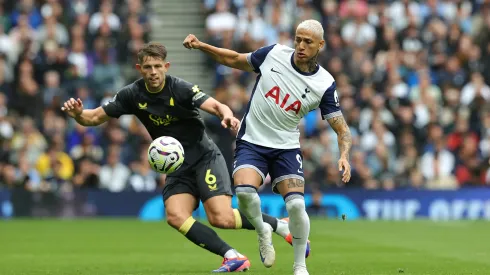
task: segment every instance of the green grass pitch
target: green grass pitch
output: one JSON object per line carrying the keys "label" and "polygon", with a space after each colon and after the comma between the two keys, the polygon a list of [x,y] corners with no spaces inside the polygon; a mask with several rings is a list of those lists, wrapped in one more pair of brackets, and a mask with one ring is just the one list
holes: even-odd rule
{"label": "green grass pitch", "polygon": [[[76,274],[99,275],[208,274],[220,265],[222,259],[195,246],[164,222],[143,222],[135,220],[18,220],[0,221],[0,275],[40,274],[67,275]],[[446,222],[436,223],[428,221],[396,222],[345,221],[337,220],[313,220],[311,226],[312,255],[307,260],[310,274],[326,275],[330,274],[345,275],[423,274],[432,275],[490,274],[490,222]],[[266,274],[277,275],[292,274],[293,249],[283,240],[275,235],[276,264],[268,270],[260,263],[255,232],[243,230],[216,230],[227,242],[249,257],[253,265],[248,274]]]}

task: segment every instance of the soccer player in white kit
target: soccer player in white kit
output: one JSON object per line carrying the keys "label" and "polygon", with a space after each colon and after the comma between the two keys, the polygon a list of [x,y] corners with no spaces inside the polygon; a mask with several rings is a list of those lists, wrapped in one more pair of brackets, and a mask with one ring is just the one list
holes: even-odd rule
{"label": "soccer player in white kit", "polygon": [[309,252],[309,244],[308,240],[310,224],[305,208],[304,195],[304,181],[302,167],[302,157],[299,140],[300,134],[298,127],[301,119],[310,111],[319,108],[323,119],[327,121],[336,132],[341,155],[338,164],[339,171],[343,171],[342,181],[348,182],[350,178],[349,152],[352,142],[350,131],[341,111],[335,81],[331,74],[316,63],[320,49],[324,47],[323,28],[317,20],[306,20],[298,25],[295,37],[295,49],[283,45],[277,44],[261,48],[251,53],[241,54],[231,50],[215,47],[199,41],[193,34],[188,35],[184,41],[184,46],[190,49],[198,49],[208,54],[221,64],[246,71],[259,73],[237,136],[233,176],[240,209],[254,226],[258,234],[260,257],[266,267],[272,266],[275,260],[275,253],[272,243],[272,231],[270,226],[262,221],[261,204],[257,191],[268,173],[271,177],[273,191],[283,196],[289,216],[289,228],[292,235],[292,243],[294,250],[294,275],[308,275],[305,258]]}

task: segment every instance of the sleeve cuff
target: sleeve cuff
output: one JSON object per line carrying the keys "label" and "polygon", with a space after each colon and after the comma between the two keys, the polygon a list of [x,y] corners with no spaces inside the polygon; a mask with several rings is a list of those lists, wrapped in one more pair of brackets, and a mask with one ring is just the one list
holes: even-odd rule
{"label": "sleeve cuff", "polygon": [[342,112],[340,110],[338,111],[321,116],[323,117],[323,120],[325,120],[336,117],[341,116],[342,116]]}

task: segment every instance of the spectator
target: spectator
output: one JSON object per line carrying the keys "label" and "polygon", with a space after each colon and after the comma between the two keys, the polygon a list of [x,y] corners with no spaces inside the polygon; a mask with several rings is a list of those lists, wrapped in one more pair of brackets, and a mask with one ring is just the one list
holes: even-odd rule
{"label": "spectator", "polygon": [[367,50],[371,49],[374,45],[376,37],[376,33],[374,27],[366,21],[366,11],[360,7],[353,9],[354,21],[350,21],[342,27],[341,35],[345,42],[348,46],[352,46],[363,47]]}
{"label": "spectator", "polygon": [[62,24],[58,22],[56,17],[51,13],[44,18],[44,24],[39,27],[37,31],[37,39],[40,44],[43,44],[46,40],[51,39],[55,41],[61,45],[68,45],[69,39],[67,28]]}
{"label": "spectator", "polygon": [[471,104],[476,98],[481,98],[485,101],[490,101],[490,87],[485,83],[481,73],[477,72],[473,72],[471,76],[470,82],[466,84],[463,88],[461,92],[461,100],[460,100],[462,104],[467,106]]}
{"label": "spectator", "polygon": [[85,40],[84,42],[82,38],[74,38],[72,42],[71,50],[67,57],[69,62],[74,65],[74,69],[75,69],[73,73],[75,77],[86,80],[92,72],[93,66],[93,61],[86,50]]}
{"label": "spectator", "polygon": [[120,192],[126,189],[128,180],[131,173],[128,167],[120,162],[120,149],[116,146],[112,146],[109,150],[107,158],[107,164],[101,167],[100,174],[100,187],[108,190],[111,192]]}
{"label": "spectator", "polygon": [[265,22],[260,15],[256,5],[255,0],[247,0],[245,6],[238,15],[238,20],[236,26],[235,39],[242,40],[248,46],[253,49],[261,47],[265,45],[265,35],[264,31],[266,27]]}
{"label": "spectator", "polygon": [[237,16],[229,11],[229,1],[225,0],[217,0],[216,6],[216,10],[213,14],[209,15],[206,21],[206,29],[209,35],[214,42],[214,44],[223,45],[230,45],[233,34],[236,28],[237,20]]}
{"label": "spectator", "polygon": [[75,173],[73,177],[73,182],[74,186],[80,189],[95,189],[99,188],[99,174],[100,166],[94,162],[88,157],[85,156],[78,160],[75,170]]}
{"label": "spectator", "polygon": [[60,144],[51,144],[47,150],[47,152],[42,154],[37,160],[35,166],[41,177],[46,181],[54,181],[57,185],[63,181],[71,180],[74,172],[74,165],[72,160],[66,152],[61,151]]}
{"label": "spectator", "polygon": [[40,26],[42,22],[42,17],[38,9],[35,4],[35,0],[22,0],[17,3],[16,9],[12,12],[11,17],[11,21],[13,26],[19,25],[20,17],[25,16],[29,25],[33,28],[36,28]]}
{"label": "spectator", "polygon": [[456,161],[454,155],[450,151],[446,149],[446,140],[442,137],[435,140],[435,146],[434,151],[429,151],[423,154],[421,158],[421,169],[422,174],[427,181],[429,188],[433,189],[450,188],[452,189],[457,187],[457,182],[453,175],[453,171],[455,168],[455,163]]}
{"label": "spectator", "polygon": [[95,144],[96,135],[90,132],[86,132],[82,135],[82,139],[80,144],[74,146],[70,151],[70,156],[76,161],[85,158],[89,158],[97,163],[101,163],[103,156],[103,152],[102,148]]}
{"label": "spectator", "polygon": [[42,93],[43,98],[44,106],[49,107],[55,107],[59,106],[60,102],[59,98],[63,97],[64,92],[61,88],[60,77],[59,73],[56,71],[47,71],[44,75],[44,82],[45,84]]}
{"label": "spectator", "polygon": [[88,28],[91,33],[94,34],[100,31],[100,28],[107,24],[110,30],[111,31],[115,32],[119,31],[121,25],[119,17],[113,12],[113,4],[111,0],[103,0],[100,7],[100,11],[93,14],[90,18]]}
{"label": "spectator", "polygon": [[152,191],[156,190],[158,184],[157,179],[156,173],[152,170],[147,160],[147,146],[142,146],[139,158],[130,165],[131,166],[132,174],[129,179],[129,184],[132,189],[137,192],[148,191]]}

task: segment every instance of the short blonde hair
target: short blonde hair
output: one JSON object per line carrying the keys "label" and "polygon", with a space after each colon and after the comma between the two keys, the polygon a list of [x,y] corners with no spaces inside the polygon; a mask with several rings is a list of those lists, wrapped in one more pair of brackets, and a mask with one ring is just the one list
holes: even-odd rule
{"label": "short blonde hair", "polygon": [[322,41],[324,37],[324,31],[323,27],[319,21],[311,19],[303,21],[298,25],[297,30],[302,29],[312,31],[316,36],[317,34]]}

